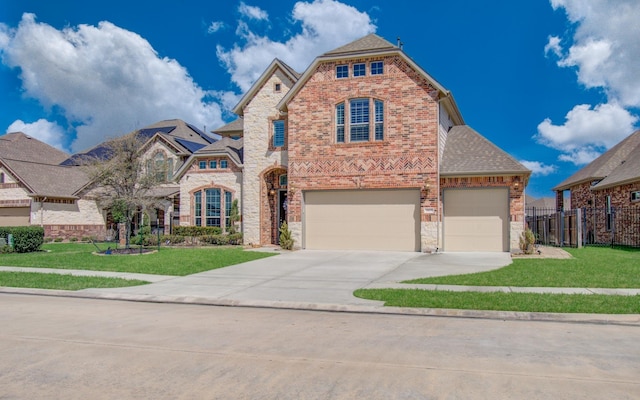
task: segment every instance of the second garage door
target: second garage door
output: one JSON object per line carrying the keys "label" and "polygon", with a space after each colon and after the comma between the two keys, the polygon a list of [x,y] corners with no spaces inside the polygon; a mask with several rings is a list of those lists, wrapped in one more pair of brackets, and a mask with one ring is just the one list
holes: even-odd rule
{"label": "second garage door", "polygon": [[509,197],[507,189],[499,188],[495,189],[445,189],[444,194],[444,251],[483,251],[498,252],[509,251]]}
{"label": "second garage door", "polygon": [[0,208],[0,226],[30,226],[30,207],[10,207],[4,208]]}
{"label": "second garage door", "polygon": [[311,191],[305,193],[304,234],[305,248],[310,249],[417,251],[420,251],[420,194],[418,190],[339,190],[334,191]]}

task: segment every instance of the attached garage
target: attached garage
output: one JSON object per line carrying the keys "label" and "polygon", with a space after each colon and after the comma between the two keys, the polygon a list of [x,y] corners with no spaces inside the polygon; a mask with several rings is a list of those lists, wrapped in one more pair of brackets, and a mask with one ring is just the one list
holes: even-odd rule
{"label": "attached garage", "polygon": [[2,207],[0,210],[0,226],[30,226],[30,207]]}
{"label": "attached garage", "polygon": [[445,189],[443,194],[444,214],[444,250],[453,252],[476,251],[499,252],[509,251],[509,193],[507,188],[489,188],[471,189]]}
{"label": "attached garage", "polygon": [[401,190],[353,190],[309,191],[304,193],[304,247],[308,249],[366,250],[410,251],[420,251],[420,191],[415,189]]}

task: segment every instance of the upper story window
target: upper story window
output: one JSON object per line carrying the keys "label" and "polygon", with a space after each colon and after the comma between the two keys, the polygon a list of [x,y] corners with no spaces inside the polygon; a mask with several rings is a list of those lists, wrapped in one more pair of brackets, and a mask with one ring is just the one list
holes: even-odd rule
{"label": "upper story window", "polygon": [[336,77],[339,78],[348,78],[349,76],[349,66],[347,65],[340,65],[336,66]]}
{"label": "upper story window", "polygon": [[207,161],[200,161],[199,164],[199,169],[206,169],[207,167]]}
{"label": "upper story window", "polygon": [[4,173],[0,172],[0,184],[6,183],[5,182],[5,177]]}
{"label": "upper story window", "polygon": [[366,65],[363,63],[353,64],[353,76],[356,77],[361,76],[365,76],[366,74]]}
{"label": "upper story window", "polygon": [[[384,128],[384,102],[381,100],[365,98],[357,98],[344,102],[338,103],[335,108],[335,120],[336,134],[335,139],[336,143],[352,142],[384,141],[385,137]],[[349,132],[348,138],[345,132]]]}
{"label": "upper story window", "polygon": [[345,142],[345,103],[339,103],[336,107],[336,142],[341,143]]}
{"label": "upper story window", "polygon": [[[640,191],[632,191],[630,195],[630,199],[632,202],[639,201],[640,201]],[[0,182],[1,184],[1,180]]]}
{"label": "upper story window", "polygon": [[212,169],[217,169],[217,160],[210,160],[209,163],[209,168]]}
{"label": "upper story window", "polygon": [[227,160],[220,160],[220,168],[224,169],[228,168],[228,164]]}
{"label": "upper story window", "polygon": [[161,182],[165,182],[170,180],[173,176],[173,159],[168,157],[162,152],[158,151],[152,158],[147,160],[147,173],[152,175],[157,181]]}
{"label": "upper story window", "polygon": [[377,62],[372,62],[370,65],[370,74],[373,75],[378,75],[383,74],[383,62],[381,61],[375,61]]}
{"label": "upper story window", "polygon": [[369,105],[369,99],[355,99],[350,101],[350,142],[369,141],[369,119],[370,114]]}
{"label": "upper story window", "polygon": [[285,124],[284,120],[274,120],[273,123],[273,147],[283,147],[285,144]]}
{"label": "upper story window", "polygon": [[281,83],[275,83],[274,87],[274,91],[278,93],[281,92]]}

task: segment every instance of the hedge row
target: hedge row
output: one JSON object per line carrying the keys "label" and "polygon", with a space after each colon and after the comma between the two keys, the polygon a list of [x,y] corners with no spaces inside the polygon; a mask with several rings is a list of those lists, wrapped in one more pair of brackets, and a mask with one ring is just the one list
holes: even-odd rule
{"label": "hedge row", "polygon": [[0,237],[4,238],[8,243],[8,236],[10,233],[13,237],[13,252],[24,253],[38,251],[44,240],[44,228],[37,226],[26,226],[24,227],[0,227]]}
{"label": "hedge row", "polygon": [[173,234],[179,236],[198,237],[208,235],[218,235],[222,233],[222,229],[220,227],[204,226],[177,226],[173,228]]}

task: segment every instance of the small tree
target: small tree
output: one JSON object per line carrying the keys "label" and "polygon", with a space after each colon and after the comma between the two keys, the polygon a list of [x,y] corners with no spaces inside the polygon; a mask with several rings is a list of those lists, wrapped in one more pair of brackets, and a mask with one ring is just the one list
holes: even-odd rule
{"label": "small tree", "polygon": [[159,202],[152,192],[153,187],[159,183],[157,171],[145,169],[142,151],[145,142],[136,132],[110,141],[103,145],[103,151],[95,152],[100,155],[82,160],[94,188],[95,195],[100,205],[105,208],[111,209],[115,221],[126,223],[126,247],[130,247],[131,225],[136,213],[140,210],[153,209]]}
{"label": "small tree", "polygon": [[528,227],[521,235],[519,239],[519,246],[521,250],[522,250],[524,254],[533,254],[534,250],[534,247],[536,239],[535,234]]}
{"label": "small tree", "polygon": [[240,218],[238,203],[238,199],[234,199],[232,202],[229,220],[230,218],[228,232],[229,234],[233,234],[237,233],[237,227],[236,225]]}
{"label": "small tree", "polygon": [[293,249],[294,241],[291,236],[291,233],[288,227],[287,221],[283,221],[283,222],[279,229],[280,234],[279,238],[280,240],[280,244],[281,248],[285,250],[289,250]]}

